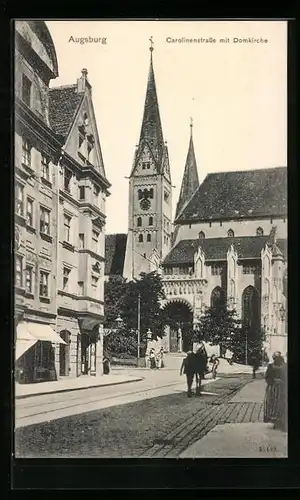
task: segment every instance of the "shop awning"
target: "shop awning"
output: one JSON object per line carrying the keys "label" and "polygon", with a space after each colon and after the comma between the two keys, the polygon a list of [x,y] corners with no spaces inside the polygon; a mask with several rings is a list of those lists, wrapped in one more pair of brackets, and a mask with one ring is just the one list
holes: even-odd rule
{"label": "shop awning", "polygon": [[54,343],[67,344],[49,325],[38,323],[22,322],[17,325],[16,353],[16,360],[38,341],[50,341]]}

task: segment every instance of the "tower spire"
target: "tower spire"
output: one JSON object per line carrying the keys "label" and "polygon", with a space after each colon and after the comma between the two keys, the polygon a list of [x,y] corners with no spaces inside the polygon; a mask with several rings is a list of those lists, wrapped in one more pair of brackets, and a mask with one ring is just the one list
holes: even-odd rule
{"label": "tower spire", "polygon": [[[140,153],[144,148],[146,143],[151,152],[151,154],[156,165],[157,172],[161,174],[162,168],[162,164],[164,149],[164,141],[160,117],[156,86],[153,64],[153,58],[152,56],[154,48],[153,47],[154,43],[151,35],[149,39],[150,43],[150,62],[147,86],[145,100],[143,117],[140,135],[139,144],[137,155],[137,161]],[[131,173],[133,174],[135,167],[135,165]]]}
{"label": "tower spire", "polygon": [[185,167],[182,181],[181,186],[179,198],[176,209],[176,213],[175,217],[176,219],[181,210],[186,203],[195,192],[199,186],[199,182],[197,165],[194,148],[192,130],[193,132],[193,118],[190,118],[190,136],[189,147],[187,155]]}

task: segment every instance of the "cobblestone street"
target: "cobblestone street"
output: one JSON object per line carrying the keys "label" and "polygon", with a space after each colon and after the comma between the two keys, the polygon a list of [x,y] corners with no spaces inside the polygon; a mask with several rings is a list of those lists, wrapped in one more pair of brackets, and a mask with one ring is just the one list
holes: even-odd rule
{"label": "cobblestone street", "polygon": [[[75,457],[124,458],[128,457],[155,458],[177,458],[194,443],[201,439],[217,426],[230,423],[252,423],[263,422],[263,399],[264,383],[261,376],[254,382],[249,374],[224,376],[204,386],[204,394],[200,397],[187,398],[182,383],[173,386],[171,393],[126,403],[118,403],[118,396],[113,406],[100,409],[23,427],[17,428],[15,433],[16,455],[20,457]],[[251,398],[243,397],[243,386]]]}

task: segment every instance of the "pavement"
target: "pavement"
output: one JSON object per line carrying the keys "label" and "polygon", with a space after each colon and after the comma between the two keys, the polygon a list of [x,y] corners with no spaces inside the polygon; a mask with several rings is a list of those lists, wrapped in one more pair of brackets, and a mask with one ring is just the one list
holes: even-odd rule
{"label": "pavement", "polygon": [[[235,423],[226,423],[218,424],[209,431],[203,438],[196,441],[182,453],[180,454],[179,458],[287,458],[288,454],[288,446],[287,433],[278,430],[274,430],[272,424],[262,422],[262,402],[264,398],[265,384],[263,379],[259,379],[253,381],[245,386],[232,398],[228,401],[228,407],[240,406],[240,412],[244,412],[244,416],[239,421],[237,413]],[[258,421],[249,421],[250,411],[252,415],[259,404],[260,410],[258,416]]]}
{"label": "pavement", "polygon": [[93,376],[83,376],[75,378],[63,378],[56,381],[52,381],[30,384],[23,384],[15,383],[15,398],[18,399],[57,393],[82,390],[90,388],[103,387],[141,381],[144,378],[139,374],[141,373],[131,374],[125,371],[125,373],[121,373],[117,372],[112,374],[92,377]]}

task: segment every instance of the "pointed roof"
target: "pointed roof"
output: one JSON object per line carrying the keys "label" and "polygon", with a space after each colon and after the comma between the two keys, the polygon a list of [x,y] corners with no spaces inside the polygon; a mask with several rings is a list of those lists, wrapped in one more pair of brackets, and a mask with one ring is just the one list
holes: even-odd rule
{"label": "pointed roof", "polygon": [[176,217],[178,216],[182,208],[196,191],[199,186],[199,181],[198,174],[197,165],[194,148],[192,131],[193,127],[192,120],[189,128],[191,129],[189,147],[187,156],[186,161],[184,173],[182,181],[181,188],[176,210]]}
{"label": "pointed roof", "polygon": [[135,158],[135,164],[132,173],[141,154],[146,142],[150,149],[157,167],[158,173],[161,173],[162,164],[164,149],[164,142],[160,117],[155,79],[153,65],[153,59],[152,55],[153,49],[151,45],[150,50],[151,54],[150,59],[150,64],[146,94],[144,107],[144,111],[140,136],[138,148]]}
{"label": "pointed roof", "polygon": [[68,135],[74,119],[84,97],[84,94],[79,94],[77,91],[77,84],[69,85],[49,88],[49,119],[51,128],[65,139]]}

